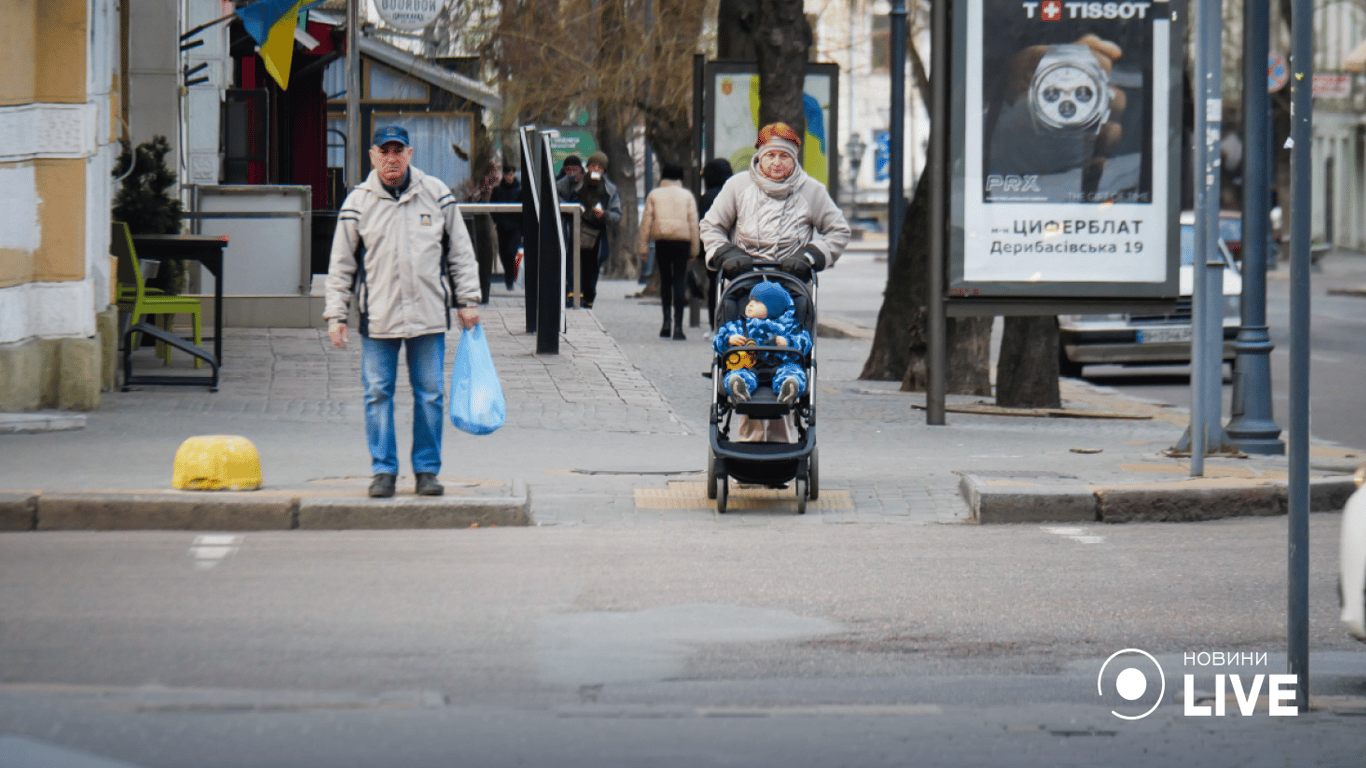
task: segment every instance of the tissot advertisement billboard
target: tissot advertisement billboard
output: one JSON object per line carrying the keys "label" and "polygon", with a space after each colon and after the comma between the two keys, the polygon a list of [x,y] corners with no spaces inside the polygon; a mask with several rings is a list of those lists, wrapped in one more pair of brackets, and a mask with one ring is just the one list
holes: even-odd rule
{"label": "tissot advertisement billboard", "polygon": [[959,297],[1175,297],[1177,286],[1181,108],[1180,5],[1136,0],[1129,2],[1085,2],[1073,0],[957,0],[954,11],[954,94],[955,129],[952,143],[953,223],[950,254],[950,294]]}

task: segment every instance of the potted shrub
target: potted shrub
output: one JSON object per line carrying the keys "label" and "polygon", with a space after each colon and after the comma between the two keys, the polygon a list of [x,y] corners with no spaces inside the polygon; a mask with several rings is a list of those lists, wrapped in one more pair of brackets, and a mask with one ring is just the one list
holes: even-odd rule
{"label": "potted shrub", "polygon": [[[112,211],[113,219],[127,223],[132,234],[180,234],[182,217],[181,201],[168,192],[176,184],[176,174],[164,163],[170,147],[166,137],[158,135],[136,147],[136,161],[127,140],[121,140],[123,151],[115,166],[113,174],[116,179],[121,179],[120,188],[115,197]],[[156,276],[147,280],[147,285],[178,296],[185,288],[186,271],[181,261],[167,261],[162,263]]]}

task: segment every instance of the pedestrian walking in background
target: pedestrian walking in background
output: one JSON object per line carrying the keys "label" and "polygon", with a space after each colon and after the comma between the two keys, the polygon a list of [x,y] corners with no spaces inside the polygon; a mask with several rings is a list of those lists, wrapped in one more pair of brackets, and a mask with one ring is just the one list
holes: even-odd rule
{"label": "pedestrian walking in background", "polygon": [[[706,163],[701,172],[704,185],[704,190],[698,201],[699,220],[707,214],[726,181],[732,176],[732,169],[729,161],[723,158],[714,158]],[[709,327],[715,330],[716,324],[715,312],[717,299],[718,270],[707,266],[707,254],[704,252],[697,266],[704,270],[707,302]]]}
{"label": "pedestrian walking in background", "polygon": [[[467,219],[467,224],[476,256],[481,296],[480,303],[487,304],[490,300],[493,264],[497,256],[497,245],[494,241],[496,228],[490,214],[477,214]],[[500,184],[499,165],[491,159],[481,180],[470,179],[463,190],[463,202],[476,203],[490,202],[493,190]]]}
{"label": "pedestrian walking in background", "polygon": [[445,333],[451,328],[450,307],[456,305],[461,326],[471,329],[480,323],[478,266],[470,238],[454,195],[445,183],[410,164],[413,152],[406,129],[394,126],[377,129],[369,153],[373,171],[348,194],[340,210],[326,283],[324,316],[332,344],[345,350],[349,337],[347,321],[354,297],[358,304],[367,441],[372,459],[371,497],[393,497],[398,469],[393,402],[400,348],[404,350],[414,397],[414,422],[411,458],[418,495],[439,496],[445,491],[437,479],[441,466],[444,389]]}
{"label": "pedestrian walking in background", "polygon": [[660,337],[684,341],[683,318],[686,302],[686,273],[690,260],[696,259],[700,252],[698,212],[693,194],[682,186],[683,167],[667,163],[661,168],[661,184],[647,195],[639,231],[637,251],[643,260],[647,256],[650,242],[654,241],[656,266],[659,271],[663,321]]}
{"label": "pedestrian walking in background", "polygon": [[[499,257],[503,271],[505,286],[509,291],[513,288],[516,276],[516,253],[521,244],[521,212],[493,214],[498,242]],[[504,164],[502,180],[490,193],[490,203],[521,204],[521,185],[518,180],[517,167]]]}
{"label": "pedestrian walking in background", "polygon": [[750,269],[756,260],[777,262],[782,269],[807,282],[813,273],[835,263],[848,243],[852,231],[824,185],[805,173],[800,164],[801,138],[785,123],[774,123],[761,128],[748,172],[734,175],[725,184],[699,225],[710,268],[718,268],[728,281]]}
{"label": "pedestrian walking in background", "polygon": [[[570,164],[578,158],[572,155],[564,161],[565,178],[556,184],[562,202],[578,203],[582,210],[579,241],[574,249],[579,259],[582,296],[582,306],[592,308],[595,298],[600,267],[599,248],[605,238],[607,227],[619,224],[622,217],[620,197],[615,186],[605,177],[609,159],[600,151],[592,154],[588,159],[585,172],[577,175]],[[572,305],[573,293],[573,262],[567,264],[566,275],[568,300],[566,305]]]}

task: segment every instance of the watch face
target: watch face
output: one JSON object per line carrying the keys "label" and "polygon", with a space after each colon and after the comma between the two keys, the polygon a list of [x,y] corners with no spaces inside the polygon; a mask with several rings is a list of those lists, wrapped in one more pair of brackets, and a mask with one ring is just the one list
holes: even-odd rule
{"label": "watch face", "polygon": [[1108,109],[1108,86],[1098,74],[1098,67],[1071,55],[1050,64],[1044,61],[1035,77],[1030,92],[1030,107],[1040,125],[1055,129],[1088,129],[1098,127]]}

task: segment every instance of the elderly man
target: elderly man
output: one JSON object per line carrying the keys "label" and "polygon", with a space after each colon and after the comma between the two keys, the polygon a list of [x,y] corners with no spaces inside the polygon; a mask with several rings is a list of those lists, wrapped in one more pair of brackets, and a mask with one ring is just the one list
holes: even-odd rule
{"label": "elderly man", "polygon": [[331,343],[345,350],[349,336],[347,324],[353,297],[358,297],[367,442],[372,458],[371,498],[394,496],[398,464],[392,400],[396,383],[399,350],[405,349],[415,408],[411,459],[419,495],[438,496],[445,491],[437,479],[440,470],[443,412],[445,333],[451,328],[450,307],[456,305],[461,326],[471,328],[479,323],[480,288],[475,253],[456,201],[446,184],[410,165],[413,152],[406,129],[391,125],[377,130],[369,154],[373,169],[366,180],[352,190],[341,207],[331,253],[324,312]]}

